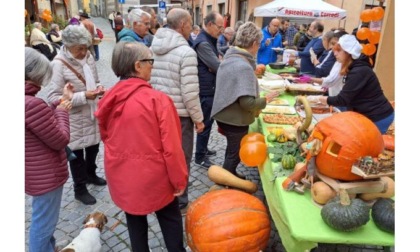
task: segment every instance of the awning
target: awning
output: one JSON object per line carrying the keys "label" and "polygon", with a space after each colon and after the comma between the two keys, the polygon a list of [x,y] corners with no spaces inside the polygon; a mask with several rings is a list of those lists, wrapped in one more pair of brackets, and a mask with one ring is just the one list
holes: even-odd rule
{"label": "awning", "polygon": [[297,18],[320,19],[342,19],[346,18],[346,10],[341,9],[335,6],[325,2],[321,0],[276,0],[269,3],[258,7],[254,9],[254,16],[259,17],[280,17]]}

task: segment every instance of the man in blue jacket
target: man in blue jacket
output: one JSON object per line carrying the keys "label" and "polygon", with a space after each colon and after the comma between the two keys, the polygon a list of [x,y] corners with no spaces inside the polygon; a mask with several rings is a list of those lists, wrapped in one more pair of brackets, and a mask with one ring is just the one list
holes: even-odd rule
{"label": "man in blue jacket", "polygon": [[277,48],[282,47],[282,38],[279,32],[280,21],[276,18],[271,20],[269,25],[262,29],[263,37],[258,51],[257,58],[257,64],[262,64],[266,65],[277,61],[277,52],[271,48]]}
{"label": "man in blue jacket", "polygon": [[322,35],[324,28],[323,24],[318,21],[313,21],[310,26],[308,30],[308,34],[313,37],[309,43],[308,43],[303,51],[299,51],[290,50],[291,54],[292,54],[301,58],[300,72],[304,74],[308,74],[313,75],[315,74],[315,67],[311,60],[311,47],[317,58],[321,56],[325,49],[322,43]]}

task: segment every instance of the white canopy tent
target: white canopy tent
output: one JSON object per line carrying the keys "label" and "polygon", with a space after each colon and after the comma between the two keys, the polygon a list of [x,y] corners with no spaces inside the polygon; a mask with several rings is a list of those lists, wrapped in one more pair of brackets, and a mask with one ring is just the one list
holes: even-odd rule
{"label": "white canopy tent", "polygon": [[274,0],[274,1],[258,7],[254,9],[254,17],[281,17],[294,18],[321,19],[342,19],[346,18],[346,10],[341,9],[335,6],[325,2],[321,0]]}

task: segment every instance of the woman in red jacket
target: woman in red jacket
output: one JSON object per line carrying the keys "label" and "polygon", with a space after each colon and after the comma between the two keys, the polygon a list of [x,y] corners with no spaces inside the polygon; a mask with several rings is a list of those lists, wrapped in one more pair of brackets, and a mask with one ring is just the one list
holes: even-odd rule
{"label": "woman in red jacket", "polygon": [[165,94],[152,88],[149,83],[153,62],[151,51],[142,43],[120,41],[114,48],[112,59],[112,68],[114,72],[121,80],[107,92],[98,104],[98,109],[94,115],[98,118],[101,137],[104,143],[105,151],[104,167],[111,197],[115,204],[125,212],[131,244],[133,251],[149,251],[148,242],[148,230],[147,215],[155,212],[160,225],[167,248],[169,252],[176,252],[185,251],[183,244],[183,231],[182,218],[178,203],[177,196],[182,195],[187,185],[188,176],[187,169],[181,142],[181,131],[179,118],[172,100]]}
{"label": "woman in red jacket", "polygon": [[37,51],[29,47],[25,47],[25,193],[32,196],[32,212],[31,225],[29,233],[29,252],[53,252],[55,248],[55,241],[53,234],[55,230],[59,215],[63,186],[68,178],[67,156],[66,158],[65,148],[68,143],[70,138],[69,117],[68,111],[71,109],[72,85],[68,84],[64,87],[63,94],[60,104],[56,103],[50,107],[41,99],[35,96],[40,90],[42,85],[48,83],[52,75],[52,68],[48,59]]}

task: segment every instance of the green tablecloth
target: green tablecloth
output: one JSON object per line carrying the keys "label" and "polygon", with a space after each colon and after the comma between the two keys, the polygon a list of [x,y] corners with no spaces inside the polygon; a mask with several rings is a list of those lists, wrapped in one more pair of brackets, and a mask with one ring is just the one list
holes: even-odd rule
{"label": "green tablecloth", "polygon": [[[287,175],[278,178],[273,182],[269,181],[273,178],[273,168],[277,167],[279,163],[272,163],[268,157],[264,164],[259,167],[259,171],[263,188],[268,204],[270,213],[278,231],[283,244],[287,251],[292,252],[301,252],[316,247],[318,242],[324,243],[341,244],[362,244],[382,246],[394,246],[394,235],[382,231],[376,227],[372,220],[358,230],[350,232],[340,232],[332,229],[323,222],[320,214],[321,208],[313,203],[309,190],[303,196],[295,192],[289,192],[282,189],[282,183]],[[263,121],[261,114],[255,124],[250,127],[251,131],[258,131],[266,135],[268,134],[267,127],[274,124],[268,124]],[[292,106],[294,103],[294,97],[285,93],[281,98],[287,99]]]}
{"label": "green tablecloth", "polygon": [[288,67],[286,66],[285,68],[281,69],[271,69],[269,65],[266,65],[266,71],[270,72],[271,73],[277,74],[282,73],[297,73],[297,69],[293,67]]}

